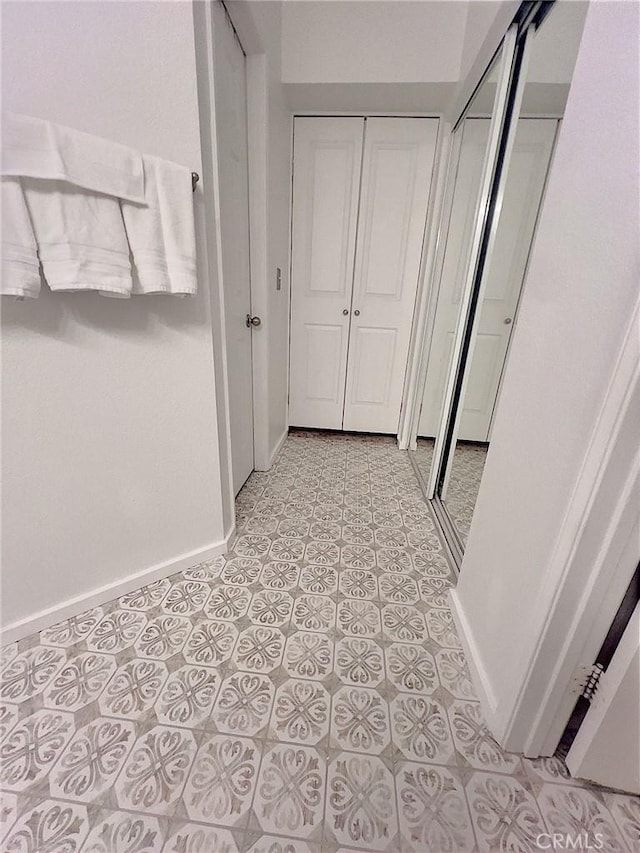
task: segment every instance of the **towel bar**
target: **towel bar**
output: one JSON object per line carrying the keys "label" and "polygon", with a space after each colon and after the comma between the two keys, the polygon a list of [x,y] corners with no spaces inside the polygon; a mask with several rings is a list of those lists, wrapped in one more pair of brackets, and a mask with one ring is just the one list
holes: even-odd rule
{"label": "towel bar", "polygon": [[192,191],[194,191],[195,193],[196,186],[200,179],[200,175],[196,172],[192,172],[191,174],[192,184]]}

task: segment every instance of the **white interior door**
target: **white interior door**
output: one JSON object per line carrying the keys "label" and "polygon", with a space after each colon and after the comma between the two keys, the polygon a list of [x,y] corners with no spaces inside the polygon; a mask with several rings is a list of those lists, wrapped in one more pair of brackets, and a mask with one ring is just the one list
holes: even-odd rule
{"label": "white interior door", "polygon": [[[488,272],[487,286],[481,310],[480,321],[464,402],[458,440],[487,441],[519,298],[553,147],[557,125],[556,119],[519,119],[501,213]],[[452,250],[447,246],[418,435],[433,436],[437,430],[441,404],[459,311],[465,259],[458,247],[466,245],[468,230],[472,226],[489,122],[485,119],[469,119],[465,124],[454,200],[447,239],[452,242]]]}
{"label": "white interior door", "polygon": [[347,356],[364,120],[360,118],[295,118],[294,133],[292,271],[289,422],[293,426],[342,429]]}
{"label": "white interior door", "polygon": [[222,271],[230,413],[233,485],[236,495],[254,468],[253,423],[252,357],[251,330],[246,324],[246,316],[251,313],[250,278],[246,84],[245,57],[220,2],[214,2],[212,6],[214,29],[214,82],[216,139],[218,168]]}
{"label": "white interior door", "polygon": [[566,758],[567,766],[573,776],[640,795],[640,604],[636,604],[634,613],[625,630],[608,668],[602,676],[591,705],[580,727]]}
{"label": "white interior door", "polygon": [[349,430],[390,433],[397,432],[422,249],[435,152],[438,124],[438,119],[404,118],[366,118],[361,188],[343,428]]}

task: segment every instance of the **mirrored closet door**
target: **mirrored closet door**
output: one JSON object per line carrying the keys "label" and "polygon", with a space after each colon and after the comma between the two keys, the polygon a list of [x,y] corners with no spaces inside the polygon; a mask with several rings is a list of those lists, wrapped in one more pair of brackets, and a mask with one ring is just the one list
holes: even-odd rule
{"label": "mirrored closet door", "polygon": [[413,459],[426,493],[432,500],[456,560],[460,562],[468,538],[491,439],[526,276],[527,266],[584,23],[586,3],[530,5],[528,17],[513,26],[454,129],[439,238],[441,257],[436,259],[431,304],[432,318],[424,341],[423,370]]}
{"label": "mirrored closet door", "polygon": [[512,59],[502,46],[479,84],[464,117],[454,129],[449,166],[449,177],[439,238],[440,256],[437,260],[440,272],[437,295],[433,287],[432,304],[437,300],[437,307],[430,331],[427,366],[421,398],[421,405],[417,431],[417,444],[414,458],[425,486],[430,480],[435,447],[453,358],[456,333],[463,311],[463,297],[472,251],[477,251],[476,224],[487,204],[489,187],[489,175],[483,180],[483,170],[490,171],[489,157],[496,155],[489,150],[489,137],[498,88],[497,81]]}

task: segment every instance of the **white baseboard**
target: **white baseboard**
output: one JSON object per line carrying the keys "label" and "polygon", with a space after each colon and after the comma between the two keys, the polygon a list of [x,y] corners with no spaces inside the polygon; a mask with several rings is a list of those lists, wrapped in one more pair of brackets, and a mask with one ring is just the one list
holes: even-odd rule
{"label": "white baseboard", "polygon": [[474,687],[478,696],[487,723],[494,737],[497,737],[494,727],[496,720],[497,702],[471,629],[457,594],[456,588],[449,591],[452,614],[470,672]]}
{"label": "white baseboard", "polygon": [[99,606],[148,584],[188,568],[194,565],[225,553],[232,544],[236,534],[235,525],[224,539],[203,548],[188,552],[170,560],[160,563],[89,592],[67,600],[15,622],[2,626],[0,644],[6,645],[94,607]]}
{"label": "white baseboard", "polygon": [[269,469],[273,465],[288,435],[288,426],[282,434],[277,443],[270,457],[269,464]]}

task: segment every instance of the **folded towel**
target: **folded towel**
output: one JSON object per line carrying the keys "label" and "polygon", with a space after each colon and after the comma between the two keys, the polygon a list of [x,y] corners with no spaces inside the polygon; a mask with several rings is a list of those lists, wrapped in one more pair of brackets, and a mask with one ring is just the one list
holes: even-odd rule
{"label": "folded towel", "polygon": [[145,206],[122,201],[121,206],[128,241],[131,252],[133,272],[133,292],[142,294],[165,293],[186,295],[196,293],[197,287],[194,213],[190,169],[155,157],[143,155],[145,182]]}
{"label": "folded towel", "polygon": [[133,201],[144,203],[144,176],[141,153],[126,146],[44,120],[7,112],[3,114],[2,133],[2,153],[0,163],[1,175],[27,177],[65,181],[81,188]]}
{"label": "folded towel", "polygon": [[37,246],[21,183],[19,178],[1,178],[1,222],[2,226],[1,241],[1,270],[0,293],[20,298],[39,296],[41,282],[40,264],[37,252]]}
{"label": "folded towel", "polygon": [[52,291],[94,290],[122,297],[128,297],[132,290],[131,266],[128,246],[118,199],[106,195],[96,194],[60,181],[21,178],[45,279]]}

